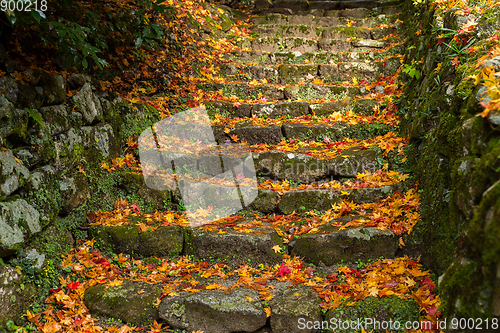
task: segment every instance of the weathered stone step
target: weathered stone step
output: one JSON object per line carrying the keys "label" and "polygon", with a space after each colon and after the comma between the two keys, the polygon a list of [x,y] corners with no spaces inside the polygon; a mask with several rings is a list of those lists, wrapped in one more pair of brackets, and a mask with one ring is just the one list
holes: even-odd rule
{"label": "weathered stone step", "polygon": [[240,99],[247,100],[255,100],[259,99],[274,100],[280,100],[284,99],[284,92],[276,87],[268,84],[256,86],[252,87],[244,83],[228,83],[224,84],[215,83],[211,84],[204,84],[200,85],[200,89],[207,91],[215,91],[222,90],[224,96],[230,97],[234,95],[235,96]]}
{"label": "weathered stone step", "polygon": [[387,75],[394,74],[400,65],[400,61],[398,57],[392,57],[383,62],[379,61],[349,62],[340,62],[336,64],[284,64],[277,66],[250,66],[230,64],[220,65],[220,74],[228,79],[238,81],[248,81],[265,79],[270,83],[290,84],[311,81],[315,79],[321,79],[324,83],[339,81],[351,80],[355,77],[359,82],[363,80],[369,81],[377,78],[380,74]]}
{"label": "weathered stone step", "polygon": [[[412,298],[402,299],[395,295],[383,297],[367,297],[352,304],[353,298],[347,300],[350,304],[342,304],[340,307],[323,312],[321,307],[326,301],[317,294],[321,291],[329,292],[328,284],[344,285],[349,288],[347,284],[333,281],[329,283],[330,278],[336,280],[338,270],[327,267],[316,266],[305,268],[296,268],[304,279],[302,283],[289,285],[289,281],[281,282],[282,278],[290,274],[290,267],[284,264],[285,268],[281,274],[262,270],[262,274],[246,278],[249,282],[224,279],[214,276],[207,278],[193,277],[183,283],[186,287],[181,289],[190,291],[168,292],[162,291],[163,287],[170,288],[172,283],[157,283],[152,284],[131,280],[115,280],[121,283],[112,286],[108,283],[98,284],[86,289],[83,295],[85,304],[93,316],[117,319],[128,325],[143,326],[151,325],[155,320],[172,329],[188,332],[201,331],[207,333],[258,332],[289,333],[317,332],[326,323],[357,323],[353,318],[370,318],[373,322],[382,323],[389,318],[397,318],[399,322],[418,322],[420,307]],[[172,276],[167,279],[180,283],[179,269],[173,269],[169,266],[163,266]],[[207,270],[221,270],[220,263],[207,266]],[[272,296],[270,301],[262,302],[263,294]],[[317,280],[327,285],[319,290]],[[310,281],[316,288],[305,285]],[[153,305],[162,296],[159,304]],[[346,253],[352,247],[344,248]],[[349,272],[351,268],[344,267]],[[361,325],[366,325],[364,320]],[[311,329],[306,329],[308,324]]]}
{"label": "weathered stone step", "polygon": [[[315,210],[320,211],[325,211],[331,208],[335,203],[339,203],[342,199],[342,195],[341,191],[316,189],[318,190],[298,190],[285,192],[278,203],[277,210],[283,214],[289,214],[296,212]],[[387,197],[393,191],[405,192],[408,186],[405,182],[392,185],[388,185],[376,188],[361,188],[345,191],[343,193],[349,193],[348,199],[357,204],[361,204],[371,202],[375,202]]]}
{"label": "weathered stone step", "polygon": [[313,39],[301,37],[290,37],[286,38],[274,37],[261,37],[250,40],[244,38],[236,44],[242,48],[249,48],[256,51],[275,52],[285,52],[289,51],[294,52],[313,52],[318,50],[318,42]]}
{"label": "weathered stone step", "polygon": [[254,51],[275,52],[303,52],[330,51],[340,52],[357,51],[369,51],[383,48],[387,46],[387,42],[370,39],[356,38],[351,40],[350,38],[329,38],[318,40],[301,37],[289,37],[285,38],[275,37],[262,37],[253,39],[243,38],[236,44],[243,49],[250,49]]}
{"label": "weathered stone step", "polygon": [[287,25],[265,24],[260,24],[252,27],[252,33],[258,34],[258,37],[270,36],[279,37],[292,37],[315,38],[322,38],[322,34],[325,29],[324,27],[315,26],[297,25]]}
{"label": "weathered stone step", "polygon": [[366,260],[383,257],[386,258],[394,258],[398,248],[398,238],[392,231],[386,230],[379,230],[375,227],[357,228],[330,231],[326,232],[324,227],[320,225],[318,234],[308,234],[302,235],[291,243],[291,255],[303,257],[308,262],[319,264],[332,265],[339,262],[345,262],[355,260]]}
{"label": "weathered stone step", "polygon": [[354,26],[370,28],[374,28],[381,24],[387,24],[395,22],[397,18],[397,15],[391,15],[387,7],[379,8],[380,15],[371,17],[367,16],[365,11],[361,8],[356,11],[348,10],[340,11],[315,11],[314,13],[302,15],[287,15],[275,13],[254,17],[249,20],[256,27],[260,25],[274,25],[305,26],[323,28],[331,27],[348,24],[347,19],[354,19],[355,21]]}
{"label": "weathered stone step", "polygon": [[317,39],[321,38],[326,39],[341,39],[350,38],[379,39],[398,31],[394,28],[371,28],[341,26],[329,27],[323,27],[300,25],[259,25],[252,28],[252,32],[260,37],[264,37],[268,36],[273,37],[297,37]]}
{"label": "weathered stone step", "polygon": [[359,94],[360,88],[351,86],[331,85],[323,85],[311,84],[310,83],[303,85],[295,85],[287,86],[284,90],[284,98],[292,100],[303,100],[307,101],[314,100],[319,100],[323,99],[327,100],[334,99],[344,99],[349,97],[353,97]]}
{"label": "weathered stone step", "polygon": [[326,64],[330,64],[340,62],[359,61],[368,60],[372,61],[378,59],[383,59],[387,55],[383,53],[368,53],[359,51],[345,52],[322,51],[310,52],[274,52],[248,51],[236,51],[226,57],[228,59],[243,64],[271,65],[286,64],[299,64],[303,63]]}
{"label": "weathered stone step", "polygon": [[303,85],[293,85],[285,87],[282,90],[275,86],[266,84],[255,86],[250,86],[244,83],[228,83],[224,84],[215,83],[211,84],[202,84],[199,86],[202,90],[209,91],[217,91],[222,90],[223,95],[228,97],[235,96],[239,99],[244,100],[258,100],[262,99],[263,103],[267,100],[281,100],[286,99],[307,101],[324,99],[328,100],[335,99],[344,99],[348,97],[353,97],[360,94],[360,88],[352,86],[307,84]]}
{"label": "weathered stone step", "polygon": [[[334,179],[342,177],[356,177],[357,173],[369,172],[373,172],[382,167],[384,158],[375,151],[370,149],[362,149],[358,146],[350,149],[343,151],[341,156],[329,159],[320,159],[298,152],[297,153],[277,151],[275,150],[253,155],[255,170],[258,176],[270,177],[271,179],[284,180],[303,183],[310,183],[322,180]],[[336,133],[333,127],[328,128],[323,128],[326,137],[329,134],[342,136],[342,128]],[[333,136],[333,140],[338,139]]]}
{"label": "weathered stone step", "polygon": [[277,118],[284,116],[296,117],[314,112],[315,115],[322,116],[327,116],[337,112],[344,112],[351,109],[354,113],[368,116],[373,115],[373,108],[377,106],[381,107],[380,102],[368,99],[360,99],[358,100],[339,100],[331,102],[326,102],[314,104],[310,104],[306,102],[284,102],[268,103],[246,104],[238,104],[227,102],[210,101],[205,103],[206,109],[208,114],[212,119],[217,114],[224,118],[246,118],[254,116],[261,117]]}

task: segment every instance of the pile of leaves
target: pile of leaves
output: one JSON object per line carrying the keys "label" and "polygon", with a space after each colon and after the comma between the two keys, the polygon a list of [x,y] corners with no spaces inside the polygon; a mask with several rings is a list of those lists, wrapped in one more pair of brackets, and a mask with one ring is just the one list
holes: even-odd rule
{"label": "pile of leaves", "polygon": [[[344,266],[332,267],[332,272],[326,276],[310,266],[305,266],[300,258],[284,255],[282,263],[271,266],[261,264],[257,267],[243,264],[232,267],[223,262],[210,264],[203,261],[193,261],[185,257],[175,261],[160,259],[154,264],[131,258],[122,254],[106,257],[94,245],[94,241],[88,241],[75,248],[63,261],[63,266],[72,272],[69,277],[60,279],[60,287],[51,290],[51,294],[47,299],[47,308],[41,313],[26,313],[30,326],[42,332],[133,332],[144,328],[124,325],[118,328],[111,326],[104,329],[98,325],[98,320],[92,317],[84,303],[83,296],[86,289],[97,284],[104,284],[111,288],[121,285],[125,279],[163,285],[163,291],[156,304],[160,303],[162,298],[179,295],[182,291],[194,293],[204,290],[229,290],[240,287],[257,290],[264,305],[275,296],[277,282],[284,282],[289,286],[305,285],[314,289],[322,300],[321,307],[325,309],[334,309],[343,304],[353,305],[355,301],[371,297],[381,297],[393,295],[403,299],[414,299],[421,307],[421,320],[437,322],[439,314],[438,309],[440,302],[434,291],[435,285],[431,280],[429,271],[424,271],[418,261],[409,257],[378,260],[358,270]],[[160,332],[168,327],[156,323],[149,327],[148,332]],[[265,305],[265,311],[269,317],[272,309]]]}

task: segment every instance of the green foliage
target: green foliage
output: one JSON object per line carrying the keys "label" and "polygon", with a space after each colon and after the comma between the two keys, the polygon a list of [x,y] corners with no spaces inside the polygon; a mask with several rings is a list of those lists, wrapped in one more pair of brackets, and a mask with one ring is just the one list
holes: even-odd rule
{"label": "green foliage", "polygon": [[402,71],[407,74],[412,78],[414,78],[419,79],[421,76],[421,72],[416,68],[416,64],[413,60],[412,63],[410,65],[406,64],[404,64],[405,68]]}
{"label": "green foliage", "polygon": [[44,121],[41,115],[37,111],[27,108],[25,108],[25,110],[31,118],[35,120],[39,125],[44,126]]}
{"label": "green foliage", "polygon": [[35,9],[35,0],[24,0],[25,6],[31,6],[32,11],[3,11],[11,25],[24,26],[31,26],[40,32],[41,41],[48,45],[57,48],[66,66],[76,66],[85,69],[92,65],[96,65],[101,70],[108,64],[101,54],[110,47],[113,39],[120,39],[124,46],[133,46],[138,49],[143,44],[148,47],[155,47],[164,34],[164,26],[154,22],[158,15],[166,13],[173,8],[163,4],[164,0],[138,0],[132,5],[123,5],[119,2],[103,3],[96,2],[89,5],[82,2],[76,2],[68,0],[42,1],[36,1],[38,9]]}

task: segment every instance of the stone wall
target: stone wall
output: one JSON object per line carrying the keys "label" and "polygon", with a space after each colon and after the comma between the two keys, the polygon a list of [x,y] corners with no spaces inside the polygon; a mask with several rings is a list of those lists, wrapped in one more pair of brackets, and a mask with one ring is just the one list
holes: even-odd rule
{"label": "stone wall", "polygon": [[[489,46],[487,39],[500,29],[500,14],[497,8],[487,10],[482,16],[472,14],[466,15],[455,8],[444,11],[425,4],[414,6],[411,0],[406,2],[405,21],[408,39],[406,45],[405,63],[410,73],[411,67],[418,71],[406,76],[405,94],[400,102],[403,134],[410,137],[409,159],[420,186],[422,194],[422,219],[407,243],[407,252],[421,254],[425,265],[433,270],[439,278],[439,288],[444,314],[447,318],[460,317],[472,318],[500,317],[500,123],[497,111],[484,118],[477,115],[484,110],[478,102],[485,102],[484,86],[476,85],[473,77],[485,66],[491,66],[500,73],[500,57],[478,67],[478,58],[487,53]],[[458,30],[470,19],[476,19],[478,24],[472,32],[477,50],[459,58],[460,64],[451,64],[454,57],[450,48],[443,43],[438,42],[438,36],[449,31],[441,28]]]}
{"label": "stone wall", "polygon": [[[0,78],[0,275],[5,283],[0,286],[0,298],[2,305],[0,312],[0,327],[25,312],[25,305],[33,302],[31,288],[46,288],[37,292],[40,298],[50,287],[60,255],[74,245],[74,237],[85,238],[86,233],[81,226],[86,224],[88,214],[99,209],[110,209],[117,198],[128,198],[140,205],[142,212],[167,207],[171,197],[170,193],[154,191],[147,188],[141,177],[126,171],[111,173],[101,168],[101,161],[118,157],[126,147],[125,140],[131,135],[138,135],[147,126],[159,120],[158,112],[141,105],[129,106],[118,97],[98,91],[93,87],[98,86],[88,75],[74,74],[66,78],[38,70],[26,70],[15,80],[8,77]],[[36,272],[36,278],[23,277],[26,269],[32,273]],[[23,270],[15,270],[10,267],[20,265]],[[40,283],[29,285],[34,279]]]}

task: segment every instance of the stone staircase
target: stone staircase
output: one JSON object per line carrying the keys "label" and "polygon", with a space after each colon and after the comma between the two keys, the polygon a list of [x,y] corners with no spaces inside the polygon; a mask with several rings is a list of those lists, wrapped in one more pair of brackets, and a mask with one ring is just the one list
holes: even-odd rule
{"label": "stone staircase", "polygon": [[[397,17],[399,3],[383,1],[321,1],[277,0],[256,2],[257,15],[250,18],[251,34],[237,39],[238,50],[226,55],[226,61],[219,65],[219,77],[198,84],[209,98],[205,103],[208,115],[213,121],[214,138],[221,145],[243,143],[251,150],[258,184],[256,198],[240,212],[223,221],[193,227],[171,224],[179,215],[166,217],[162,226],[144,230],[144,226],[161,215],[134,217],[134,224],[115,226],[111,223],[92,224],[89,231],[104,252],[121,253],[123,268],[134,259],[149,258],[149,263],[167,275],[161,280],[126,281],[113,289],[101,284],[86,289],[85,300],[91,312],[141,326],[157,320],[173,329],[210,332],[320,332],[321,328],[305,326],[301,323],[341,318],[339,313],[388,319],[404,309],[411,319],[418,320],[419,309],[412,300],[369,297],[339,312],[324,306],[327,301],[315,286],[314,279],[331,280],[340,264],[356,267],[355,262],[371,262],[381,258],[396,258],[403,244],[403,229],[379,224],[392,218],[402,222],[412,220],[418,206],[411,200],[411,184],[401,172],[405,140],[398,136],[394,102],[398,87],[395,75],[400,65],[401,39]],[[219,173],[204,162],[204,156],[185,157],[184,164],[212,176]],[[193,261],[180,268],[162,259],[187,255]],[[289,282],[283,277],[291,274],[292,267],[304,273],[306,279]],[[219,194],[198,193],[206,206]],[[190,276],[197,265],[204,265],[206,276]],[[399,200],[401,211],[393,216],[385,215],[395,205],[393,200]],[[161,303],[150,306],[163,293]],[[273,265],[280,275],[273,279]]]}

